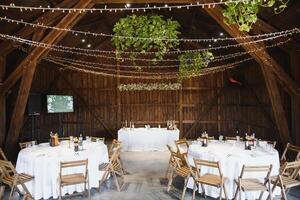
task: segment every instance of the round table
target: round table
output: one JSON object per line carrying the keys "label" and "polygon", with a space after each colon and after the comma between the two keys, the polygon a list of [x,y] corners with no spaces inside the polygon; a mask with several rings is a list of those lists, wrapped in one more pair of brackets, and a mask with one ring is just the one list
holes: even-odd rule
{"label": "round table", "polygon": [[[102,142],[83,142],[83,146],[84,150],[75,153],[72,147],[70,149],[68,141],[64,141],[58,146],[54,147],[50,147],[48,143],[45,143],[23,149],[19,153],[16,166],[17,173],[26,173],[34,176],[34,180],[26,184],[28,189],[35,199],[40,199],[42,198],[47,199],[51,197],[57,198],[59,194],[59,186],[58,182],[59,178],[60,164],[61,161],[71,161],[88,159],[88,167],[90,188],[99,186],[99,181],[103,173],[98,170],[99,163],[108,162],[108,153],[107,146]],[[82,192],[84,189],[83,183],[78,185],[67,186],[63,188],[63,194],[70,194],[74,192]],[[76,169],[68,169],[67,174],[76,173]]]}
{"label": "round table", "polygon": [[[194,166],[193,158],[212,161],[220,161],[220,167],[224,177],[226,177],[225,186],[229,200],[233,198],[236,190],[236,185],[234,180],[237,179],[240,174],[243,165],[273,165],[271,175],[278,175],[279,171],[280,164],[278,151],[273,148],[269,147],[268,148],[257,146],[256,149],[250,150],[244,150],[244,142],[230,141],[225,142],[223,141],[211,141],[207,147],[203,147],[196,141],[195,141],[190,145],[188,155],[189,163]],[[216,198],[219,197],[219,189],[214,187],[209,186],[205,186],[206,195]],[[242,194],[243,199],[254,199],[259,197],[260,192],[247,192]],[[243,175],[248,178],[250,177],[261,178],[263,179],[266,175],[266,173],[251,173]],[[218,173],[210,168],[204,167],[201,169],[201,173]],[[190,179],[188,185],[189,188],[193,189],[193,179]],[[274,195],[280,194],[280,190],[275,190]],[[265,195],[267,194],[265,191]]]}

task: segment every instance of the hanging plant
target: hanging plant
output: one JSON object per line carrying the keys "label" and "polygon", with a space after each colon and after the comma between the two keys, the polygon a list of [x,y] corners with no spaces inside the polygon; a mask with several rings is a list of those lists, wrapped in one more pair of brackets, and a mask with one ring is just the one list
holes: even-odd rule
{"label": "hanging plant", "polygon": [[[176,21],[171,19],[164,20],[162,16],[155,15],[153,16],[143,16],[131,15],[124,18],[122,18],[115,24],[113,29],[114,35],[112,39],[112,42],[116,49],[116,57],[121,58],[122,53],[126,51],[130,51],[133,53],[129,53],[130,58],[134,61],[138,53],[144,53],[152,51],[155,52],[153,61],[162,60],[164,55],[170,50],[178,47],[179,43],[178,36],[181,33],[177,30],[180,28],[180,24]],[[144,39],[142,38],[152,38],[150,39]]]}
{"label": "hanging plant", "polygon": [[199,74],[200,70],[208,66],[209,62],[213,60],[214,58],[213,54],[211,52],[207,51],[204,51],[200,52],[190,52],[180,55],[179,58],[180,65],[179,66],[179,80],[181,80],[192,77]]}
{"label": "hanging plant", "polygon": [[228,24],[236,24],[239,26],[239,30],[241,31],[245,31],[249,32],[250,31],[253,24],[258,20],[257,16],[259,12],[261,7],[266,7],[273,8],[275,13],[277,14],[283,11],[287,6],[288,0],[251,0],[247,1],[241,1],[237,2],[229,1],[226,3],[226,7],[223,11],[223,16],[225,17],[224,21]]}
{"label": "hanging plant", "polygon": [[181,83],[133,83],[129,84],[120,84],[118,87],[119,91],[145,91],[162,90],[177,90],[181,89],[182,86]]}

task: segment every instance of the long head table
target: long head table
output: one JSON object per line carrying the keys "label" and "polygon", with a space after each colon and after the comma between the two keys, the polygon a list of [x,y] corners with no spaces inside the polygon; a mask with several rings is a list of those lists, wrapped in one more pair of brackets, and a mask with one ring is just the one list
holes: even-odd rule
{"label": "long head table", "polygon": [[[226,178],[225,185],[227,193],[229,199],[233,199],[236,188],[236,185],[234,180],[237,179],[240,174],[243,165],[273,165],[271,175],[278,175],[280,165],[278,152],[272,147],[264,148],[257,146],[257,148],[250,151],[244,149],[244,143],[235,141],[227,142],[212,141],[207,147],[203,147],[195,141],[191,146],[190,144],[188,155],[189,163],[194,166],[193,158],[214,161],[219,161],[221,170],[223,174]],[[207,195],[216,198],[219,196],[219,191],[217,188],[205,186],[205,191]],[[260,192],[248,192],[243,195],[243,199],[255,199],[259,197]],[[266,173],[249,173],[244,176],[250,178],[256,178],[258,177],[263,179],[266,175]],[[213,170],[210,168],[203,167],[200,173],[214,173],[218,174],[218,172]],[[193,179],[190,179],[188,185],[189,188],[193,189]],[[275,190],[275,194],[279,193]]]}
{"label": "long head table", "polygon": [[118,132],[118,140],[122,142],[122,151],[162,151],[167,150],[166,145],[168,144],[172,146],[174,146],[174,141],[179,139],[179,130],[168,130],[165,128],[149,128],[151,129],[143,128],[136,128],[132,129],[120,129]]}
{"label": "long head table", "polygon": [[[47,199],[51,197],[57,198],[59,193],[59,182],[60,162],[65,161],[71,161],[88,159],[88,166],[90,187],[98,187],[98,184],[103,172],[98,171],[99,163],[108,162],[108,153],[107,146],[101,142],[96,142],[90,143],[84,142],[83,144],[84,150],[79,152],[79,154],[75,154],[73,148],[69,148],[68,142],[66,141],[59,146],[51,147],[46,143],[31,147],[21,150],[18,156],[16,168],[17,172],[22,173],[26,173],[34,176],[34,180],[25,184],[35,199],[40,199],[42,198]],[[84,188],[82,183],[79,185],[63,187],[63,194],[77,192],[82,192]],[[78,172],[82,172],[82,169],[76,168],[74,169],[68,169],[67,173],[69,174]]]}

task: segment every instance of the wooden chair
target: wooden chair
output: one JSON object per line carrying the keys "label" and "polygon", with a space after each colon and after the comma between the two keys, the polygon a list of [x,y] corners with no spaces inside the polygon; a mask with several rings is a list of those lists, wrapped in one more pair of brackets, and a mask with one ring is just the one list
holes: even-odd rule
{"label": "wooden chair", "polygon": [[276,187],[277,186],[281,188],[282,198],[285,200],[287,200],[287,194],[290,188],[295,187],[300,185],[299,175],[300,167],[300,160],[292,162],[286,162],[281,169],[279,175],[271,178],[271,182],[273,185],[272,192]]}
{"label": "wooden chair", "polygon": [[[250,191],[261,191],[261,193],[259,199],[262,199],[263,193],[266,191],[270,192],[269,193],[269,199],[273,200],[272,199],[272,192],[270,178],[270,174],[272,170],[272,165],[260,166],[245,166],[244,164],[240,175],[237,180],[235,180],[237,187],[234,199],[236,199],[238,194],[239,194],[239,199],[241,200],[241,192]],[[262,182],[257,178],[243,178],[244,173],[254,173],[252,172],[264,173],[265,171],[266,175],[263,182]]]}
{"label": "wooden chair", "polygon": [[[82,160],[65,162],[61,162],[60,165],[59,184],[59,199],[61,200],[62,198],[62,189],[63,187],[71,185],[84,184],[84,189],[88,191],[88,199],[90,200],[90,191],[89,184],[88,165],[88,160],[86,159],[87,160]],[[63,171],[66,170],[66,171],[71,168],[78,168],[80,167],[84,168],[83,169],[81,173],[79,172],[72,174],[63,174]]]}
{"label": "wooden chair", "polygon": [[[199,184],[201,185],[202,193],[205,197],[205,190],[203,186],[203,185],[207,185],[215,187],[220,188],[220,194],[219,199],[221,200],[223,191],[224,189],[225,199],[227,199],[227,195],[225,187],[224,180],[225,179],[221,171],[220,167],[219,162],[215,162],[211,161],[196,159],[194,157],[194,162],[196,170],[196,173],[194,177],[193,195],[192,198],[194,200],[195,198],[195,193],[198,186],[199,188]],[[201,168],[204,167],[208,167],[213,168],[218,170],[218,174],[207,173],[203,174],[201,172]]]}
{"label": "wooden chair", "polygon": [[175,161],[174,161],[172,156],[172,152],[174,152],[172,149],[172,147],[168,145],[166,145],[170,153],[170,159],[169,157],[168,167],[166,171],[165,177],[168,178],[168,176],[171,171],[172,167],[176,166],[175,165]]}
{"label": "wooden chair", "polygon": [[[225,136],[225,141],[230,140],[238,141],[237,140],[237,138],[232,136]],[[240,137],[240,141],[243,141],[243,137]]]}
{"label": "wooden chair", "polygon": [[70,139],[70,137],[62,137],[57,139],[60,141],[69,141]]}
{"label": "wooden chair", "polygon": [[8,161],[8,160],[3,150],[2,149],[1,147],[0,149],[0,160],[3,160]]}
{"label": "wooden chair", "polygon": [[104,143],[105,142],[105,138],[103,137],[91,137],[91,141],[93,142],[102,141]]}
{"label": "wooden chair", "polygon": [[117,174],[122,176],[123,175],[119,172],[123,169],[118,161],[118,159],[120,152],[120,146],[114,150],[114,151],[112,155],[109,159],[109,162],[107,163],[103,163],[99,165],[99,171],[104,171],[104,173],[101,179],[100,181],[99,179],[99,192],[100,190],[100,186],[106,181],[109,176],[110,175],[114,176],[113,177],[118,191],[120,192],[120,188],[119,183],[117,179]]}
{"label": "wooden chair", "polygon": [[276,146],[277,142],[275,141],[266,141],[268,145],[269,144],[273,146],[274,149]]}
{"label": "wooden chair", "polygon": [[[119,141],[114,139],[110,147],[108,152],[109,156],[110,159],[116,149],[120,147],[121,150],[121,142]],[[119,152],[117,160],[119,163],[121,167],[121,171],[122,175],[126,172],[125,171],[123,167],[123,163],[120,157],[120,153]]]}
{"label": "wooden chair", "polygon": [[9,200],[13,199],[13,194],[16,189],[18,193],[21,194],[20,189],[19,191],[18,186],[21,186],[25,193],[25,196],[29,196],[29,197],[33,198],[27,188],[25,184],[26,183],[33,180],[35,178],[34,177],[28,174],[24,173],[17,173],[14,167],[10,161],[0,160],[1,176],[1,182],[7,185],[11,188],[11,191],[9,196]]}
{"label": "wooden chair", "polygon": [[213,136],[209,136],[208,138],[209,142],[211,140],[215,140],[215,137]]}
{"label": "wooden chair", "polygon": [[19,142],[19,145],[21,150],[29,146],[34,142],[36,145],[37,143],[37,141],[35,140],[31,141],[25,142]]}
{"label": "wooden chair", "polygon": [[172,186],[172,183],[174,176],[179,176],[183,178],[184,180],[184,186],[181,198],[181,200],[183,200],[186,192],[188,180],[192,176],[190,167],[188,164],[185,153],[176,152],[171,149],[170,148],[172,164],[171,172],[169,176],[168,186],[167,191],[169,192]]}
{"label": "wooden chair", "polygon": [[[281,162],[282,166],[285,162],[291,161],[295,161],[299,159],[300,159],[300,147],[295,145],[293,145],[289,143],[288,143],[285,149],[281,158]],[[294,158],[289,159],[288,156],[292,157]]]}
{"label": "wooden chair", "polygon": [[188,153],[189,145],[186,139],[187,138],[182,138],[184,139],[176,140],[175,143],[176,147],[178,152],[180,153],[184,153],[186,154]]}

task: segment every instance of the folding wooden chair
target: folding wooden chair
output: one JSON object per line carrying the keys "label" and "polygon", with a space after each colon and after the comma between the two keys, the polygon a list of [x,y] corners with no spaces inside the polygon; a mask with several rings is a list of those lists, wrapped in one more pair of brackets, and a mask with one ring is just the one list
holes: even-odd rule
{"label": "folding wooden chair", "polygon": [[168,167],[165,174],[165,177],[168,178],[168,175],[171,171],[172,167],[176,166],[175,165],[175,161],[174,161],[172,156],[172,152],[174,152],[172,149],[172,147],[168,145],[166,145],[170,153],[170,159],[169,157]]}
{"label": "folding wooden chair", "polygon": [[[199,183],[200,185],[202,190],[202,194],[203,194],[205,198],[205,190],[203,186],[203,185],[207,185],[215,187],[220,188],[220,194],[219,199],[221,200],[223,191],[224,189],[225,199],[227,199],[227,195],[224,182],[225,179],[221,171],[220,167],[219,162],[215,162],[211,161],[196,159],[194,157],[194,162],[196,170],[196,173],[194,177],[193,195],[192,198],[194,200],[195,198],[195,193],[198,186],[198,190],[199,188]],[[214,174],[210,173],[201,174],[201,168],[203,167],[207,167],[214,168],[218,170],[218,174]]]}
{"label": "folding wooden chair", "polygon": [[183,178],[184,178],[184,186],[181,198],[181,200],[183,200],[186,192],[188,180],[192,176],[191,171],[186,158],[186,154],[185,153],[175,152],[171,150],[171,161],[172,159],[171,172],[169,178],[167,191],[169,192],[172,186],[172,183],[174,176],[179,176]]}
{"label": "folding wooden chair", "polygon": [[[261,191],[261,193],[259,199],[262,199],[263,193],[266,191],[270,192],[269,193],[269,198],[272,200],[272,191],[270,181],[270,174],[272,170],[272,165],[260,166],[245,166],[244,164],[240,175],[238,179],[239,180],[235,180],[237,187],[234,199],[236,199],[238,194],[239,194],[239,199],[241,200],[241,192],[252,191]],[[254,173],[252,172],[262,173],[266,172],[266,175],[263,182],[262,182],[257,178],[243,178],[244,173]]]}
{"label": "folding wooden chair", "polygon": [[213,136],[209,136],[208,138],[209,142],[211,140],[215,140],[215,137]]}
{"label": "folding wooden chair", "polygon": [[0,160],[3,160],[8,161],[8,160],[5,154],[2,149],[1,147],[0,149]]}
{"label": "folding wooden chair", "polygon": [[14,167],[10,161],[0,160],[1,176],[1,182],[7,185],[11,188],[11,191],[9,196],[9,200],[13,199],[13,194],[16,189],[19,194],[22,194],[18,188],[19,184],[21,186],[25,193],[25,196],[29,196],[29,197],[33,198],[27,188],[25,184],[26,183],[33,180],[35,178],[34,177],[28,174],[24,173],[17,173]]}
{"label": "folding wooden chair", "polygon": [[114,151],[112,155],[109,159],[109,163],[103,163],[99,165],[99,171],[104,171],[104,173],[101,179],[100,181],[99,179],[99,190],[100,192],[100,187],[102,183],[106,181],[109,176],[110,175],[114,176],[113,177],[118,191],[120,192],[120,187],[117,178],[117,174],[122,176],[122,174],[120,174],[120,170],[122,170],[119,161],[118,163],[118,159],[120,152],[120,146],[114,150]]}
{"label": "folding wooden chair", "polygon": [[292,162],[286,162],[281,169],[279,175],[271,178],[271,182],[273,185],[272,192],[277,187],[275,186],[279,186],[281,189],[282,196],[284,200],[287,200],[287,194],[290,188],[295,187],[300,185],[299,175],[300,169],[300,160]]}
{"label": "folding wooden chair", "polygon": [[286,162],[295,161],[299,159],[300,159],[300,147],[295,145],[293,145],[289,143],[288,143],[285,149],[281,158],[281,164],[284,164]]}
{"label": "folding wooden chair", "polygon": [[105,138],[103,137],[91,137],[91,141],[94,142],[100,141],[104,143],[105,142]]}
{"label": "folding wooden chair", "polygon": [[[65,162],[61,162],[60,165],[59,184],[59,199],[61,200],[62,198],[62,189],[63,187],[71,185],[84,184],[84,189],[88,191],[88,199],[90,200],[90,190],[89,185],[88,166],[88,160],[86,159],[87,160],[82,160]],[[64,170],[66,170],[66,171],[71,168],[79,168],[81,167],[83,168],[82,172],[71,174],[63,174]]]}
{"label": "folding wooden chair", "polygon": [[69,141],[70,139],[70,137],[62,137],[57,139],[60,141]]}
{"label": "folding wooden chair", "polygon": [[35,140],[31,141],[25,142],[19,142],[20,149],[23,149],[31,145],[32,145],[33,141],[35,145],[36,143],[37,145],[37,141]]}
{"label": "folding wooden chair", "polygon": [[[115,150],[120,147],[121,150],[121,142],[119,141],[114,139],[109,149],[108,154],[109,154],[109,158],[111,158],[111,157],[114,153]],[[121,172],[123,176],[125,172],[125,171],[123,167],[123,163],[120,157],[120,152],[117,159],[117,163],[118,161],[120,166],[121,166],[121,169],[120,174]]]}
{"label": "folding wooden chair", "polygon": [[181,153],[187,154],[188,153],[189,145],[186,139],[187,138],[182,138],[184,139],[176,140],[175,143],[176,147],[178,152]]}

